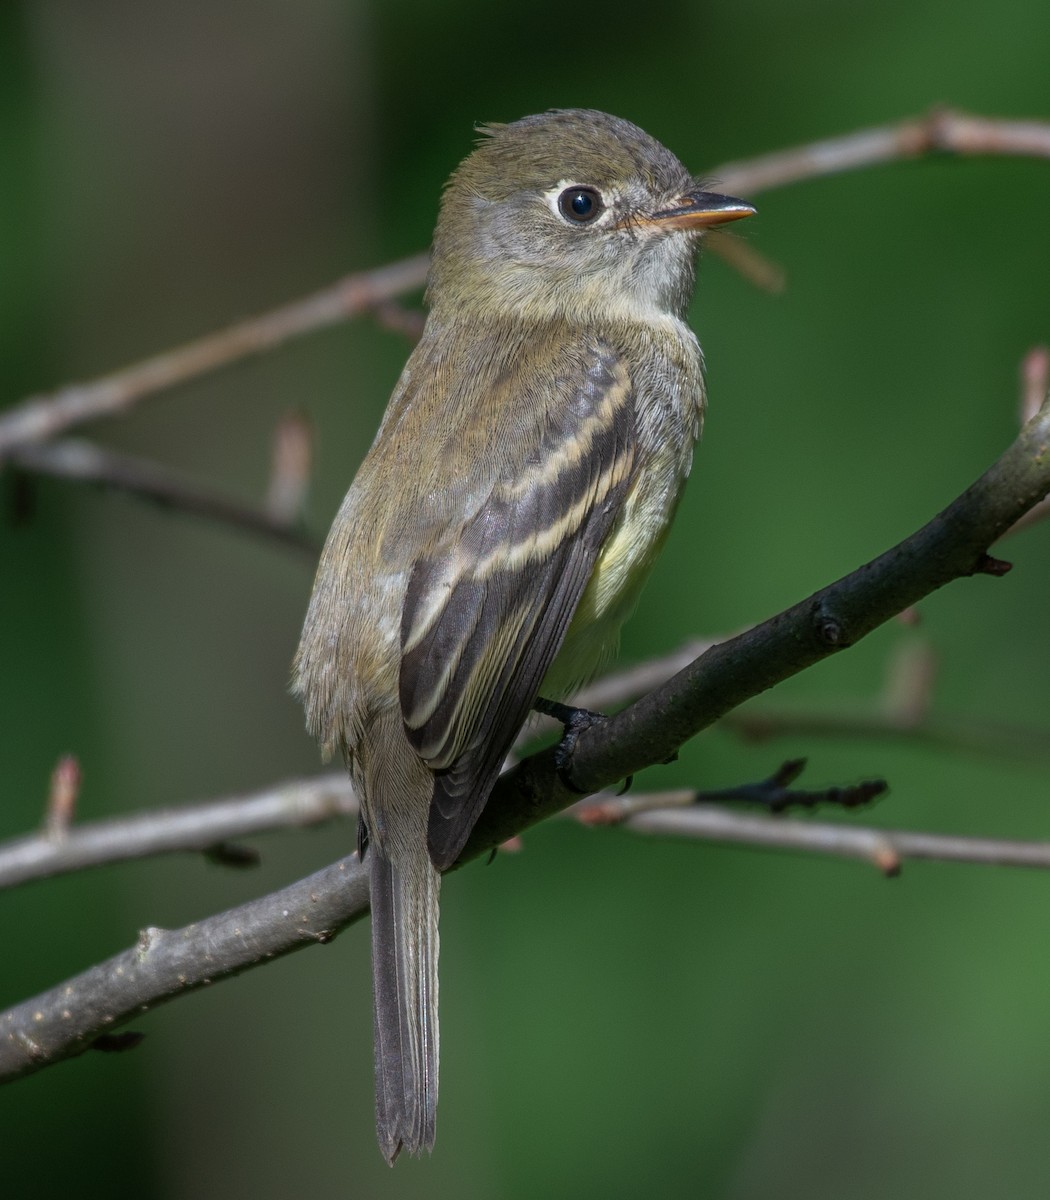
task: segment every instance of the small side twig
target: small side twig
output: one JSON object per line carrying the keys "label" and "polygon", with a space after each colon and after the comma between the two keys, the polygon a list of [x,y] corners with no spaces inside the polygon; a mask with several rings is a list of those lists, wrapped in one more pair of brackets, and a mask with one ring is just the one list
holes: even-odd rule
{"label": "small side twig", "polygon": [[273,521],[286,527],[294,527],[301,523],[306,495],[311,477],[313,453],[313,434],[311,421],[303,411],[290,411],[280,418],[274,431],[271,474],[264,508]]}
{"label": "small side twig", "polygon": [[62,839],[66,836],[74,817],[82,779],[81,767],[78,759],[71,755],[65,755],[59,759],[52,773],[48,798],[45,825],[46,836],[52,840]]}
{"label": "small side twig", "polygon": [[885,793],[889,785],[882,779],[870,780],[851,785],[835,785],[820,789],[795,789],[790,786],[802,774],[807,762],[804,757],[786,761],[770,778],[755,783],[720,789],[701,790],[697,794],[697,802],[734,802],[760,805],[773,814],[781,814],[792,808],[813,809],[821,805],[851,809],[865,805]]}
{"label": "small side twig", "polygon": [[[1043,346],[1035,346],[1023,358],[1020,370],[1020,422],[1022,426],[1037,413],[1050,391],[1050,348]],[[1021,517],[1003,536],[1009,536],[1046,519],[1050,514],[1050,497],[1044,499]]]}
{"label": "small side twig", "polygon": [[768,778],[759,782],[718,789],[685,790],[663,793],[609,795],[604,793],[598,797],[581,801],[566,811],[583,824],[595,825],[621,823],[642,812],[721,802],[758,805],[775,815],[783,814],[790,808],[814,809],[821,805],[850,809],[866,805],[887,791],[887,783],[882,780],[865,781],[859,784],[812,789],[795,789],[790,786],[800,777],[807,764],[805,757],[786,761]]}

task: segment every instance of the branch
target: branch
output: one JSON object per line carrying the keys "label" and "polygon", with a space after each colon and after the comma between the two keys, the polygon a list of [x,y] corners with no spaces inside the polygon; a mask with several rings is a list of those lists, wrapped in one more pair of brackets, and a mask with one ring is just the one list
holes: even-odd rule
{"label": "branch", "polygon": [[873,863],[883,874],[898,875],[903,859],[921,859],[985,865],[1001,865],[1050,869],[1050,843],[967,837],[758,816],[749,816],[717,806],[704,804],[685,807],[696,795],[692,791],[650,798],[665,800],[663,806],[625,815],[621,822],[633,832],[810,852],[839,857],[856,858]]}
{"label": "branch", "polygon": [[710,649],[666,683],[621,712],[581,733],[574,748],[569,782],[556,769],[553,749],[539,753],[501,777],[476,832],[477,837],[498,843],[570,804],[577,795],[599,792],[653,764],[669,761],[684,742],[746,701],[817,662],[852,645],[904,609],[953,580],[975,574],[999,575],[1009,567],[986,554],[995,541],[1050,491],[1050,403],[1045,402],[1007,451],[962,495],[915,534],[871,562],[781,614]]}
{"label": "branch", "polygon": [[[420,255],[371,271],[350,275],[318,293],[201,338],[103,378],[25,400],[0,417],[0,463],[17,447],[42,441],[84,422],[124,411],[144,399],[367,310],[380,310],[385,322],[393,321],[388,302],[423,285],[428,256]],[[988,119],[940,108],[925,116],[715,168],[707,174],[728,191],[753,196],[770,189],[834,173],[934,154],[1050,157],[1050,123]],[[740,259],[748,253],[721,247],[728,257]],[[749,268],[768,276],[769,266]],[[776,279],[768,279],[765,286],[776,286]]]}
{"label": "branch", "polygon": [[[667,681],[711,646],[717,644],[717,639],[690,639],[677,649],[665,655],[604,675],[574,694],[572,701],[575,706],[602,712],[633,700]],[[559,722],[553,718],[535,713],[523,727],[515,741],[510,761],[516,761],[515,755],[539,737],[561,729]]]}
{"label": "branch", "polygon": [[315,561],[320,548],[298,523],[188,483],[155,463],[110,451],[87,441],[66,439],[54,442],[17,447],[10,452],[10,460],[23,470],[53,477],[98,485],[133,494],[162,505],[269,538],[304,553]]}
{"label": "branch", "polygon": [[95,1039],[124,1022],[161,1003],[307,945],[327,942],[368,910],[367,873],[354,854],[278,892],[178,930],[144,929],[134,946],[37,997],[0,1014],[0,1080],[8,1081],[87,1050]]}
{"label": "branch", "polygon": [[[1031,418],[1039,409],[1047,398],[1050,387],[1050,350],[1045,346],[1038,346],[1031,349],[1022,360],[1020,372],[1021,379],[1020,410],[1022,424]],[[1008,531],[1011,535],[1050,516],[1050,499],[1046,498],[1024,514]]]}
{"label": "branch", "polygon": [[723,189],[753,195],[766,190],[846,171],[899,161],[905,161],[941,153],[963,156],[1010,156],[1050,158],[1050,124],[1045,122],[990,119],[945,108],[935,108],[928,114],[894,124],[859,131],[759,157],[723,165],[710,174]]}
{"label": "branch", "polygon": [[128,817],[67,826],[61,833],[46,831],[0,844],[0,889],[91,867],[173,852],[209,852],[219,844],[277,828],[309,826],[357,813],[357,802],[347,778],[341,773],[282,784],[259,793],[166,810],[156,810]]}
{"label": "branch", "polygon": [[429,256],[419,255],[370,271],[349,275],[317,293],[195,340],[90,383],[68,386],[54,393],[29,398],[0,417],[0,461],[4,460],[14,447],[41,442],[83,422],[123,412],[144,399],[280,345],[292,339],[332,325],[376,307],[397,296],[423,286]]}
{"label": "branch", "polygon": [[[71,825],[59,833],[48,831],[0,842],[0,890],[85,869],[169,853],[202,853],[228,863],[229,859],[215,852],[227,843],[269,831],[311,827],[333,819],[357,816],[357,803],[348,780],[341,773],[277,785],[261,793],[236,796],[167,810],[151,810],[126,817]],[[727,714],[720,723],[746,740],[759,743],[778,738],[806,735],[905,739],[958,752],[1001,755],[1039,762],[1050,760],[1050,735],[1045,728],[990,724],[985,720],[939,720],[928,718],[917,724],[890,713],[828,714],[761,709]],[[664,674],[658,661],[610,678],[609,690],[618,692],[634,672]],[[680,802],[660,792],[647,806],[663,808]],[[624,814],[618,806],[611,814],[619,821]]]}
{"label": "branch", "polygon": [[[572,760],[572,786],[558,773],[553,750],[544,750],[501,776],[457,867],[577,800],[582,789],[594,793],[647,766],[669,759],[684,741],[746,699],[855,642],[900,611],[951,580],[976,573],[1002,573],[986,549],[1050,489],[1050,405],[1045,404],[1012,445],[976,483],[921,530],[882,556],[789,610],[711,649],[657,690],[615,716],[580,734]],[[82,1052],[99,1036],[150,1007],[314,942],[328,940],[367,910],[366,872],[353,856],[279,892],[177,931],[146,930],[137,946],[0,1016],[0,1078],[14,1078]],[[653,813],[632,818],[650,831],[658,817]],[[910,853],[920,853],[917,840],[933,835],[911,835]],[[783,829],[813,829],[817,826],[783,822]],[[769,837],[756,827],[748,840]]]}

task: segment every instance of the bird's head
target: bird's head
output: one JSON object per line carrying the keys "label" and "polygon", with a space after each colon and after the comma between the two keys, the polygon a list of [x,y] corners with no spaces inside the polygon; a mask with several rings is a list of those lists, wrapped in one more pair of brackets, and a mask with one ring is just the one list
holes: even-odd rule
{"label": "bird's head", "polygon": [[592,110],[556,110],[507,124],[484,126],[482,140],[451,177],[445,191],[435,235],[428,299],[435,310],[465,305],[471,310],[523,316],[641,320],[683,313],[692,292],[696,243],[705,229],[754,214],[754,208],[743,201],[704,190],[671,152],[631,122]]}

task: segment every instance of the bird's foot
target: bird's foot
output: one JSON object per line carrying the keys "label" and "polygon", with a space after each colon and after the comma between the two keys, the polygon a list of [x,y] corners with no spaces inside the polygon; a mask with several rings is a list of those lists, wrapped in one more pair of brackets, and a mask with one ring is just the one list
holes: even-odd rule
{"label": "bird's foot", "polygon": [[[609,719],[604,714],[539,697],[533,704],[535,711],[551,717],[563,725],[563,735],[555,750],[555,764],[561,779],[567,788],[581,795],[591,794],[575,785],[571,777],[572,759],[579,736],[587,730]],[[625,782],[620,794],[627,791],[633,781],[630,776]]]}

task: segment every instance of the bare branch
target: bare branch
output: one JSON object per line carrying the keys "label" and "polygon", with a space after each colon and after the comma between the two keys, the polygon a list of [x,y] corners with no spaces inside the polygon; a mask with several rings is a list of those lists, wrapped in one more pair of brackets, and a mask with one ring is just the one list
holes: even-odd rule
{"label": "bare branch", "polygon": [[946,835],[763,816],[750,816],[713,805],[681,806],[696,793],[670,793],[671,800],[678,799],[678,806],[655,808],[625,817],[623,825],[635,832],[801,851],[867,860],[885,874],[898,874],[902,859],[922,859],[974,864],[1050,869],[1050,842],[1032,842]]}
{"label": "bare branch", "polygon": [[681,744],[746,701],[817,662],[852,645],[899,612],[954,579],[989,572],[988,548],[1024,513],[1050,491],[1050,405],[1048,401],[986,473],[926,526],[881,556],[776,617],[713,647],[665,684],[621,712],[579,734],[573,754],[570,782],[560,776],[552,749],[525,760],[501,777],[467,850],[499,842],[570,804],[579,793],[596,793],[652,764],[669,761]]}
{"label": "bare branch", "polygon": [[895,124],[868,129],[747,160],[725,164],[710,174],[727,191],[752,195],[771,189],[836,173],[941,153],[963,156],[1013,156],[1050,158],[1050,124],[1044,122],[991,119],[938,107],[926,115]]}
{"label": "bare branch", "polygon": [[[133,947],[0,1015],[0,1080],[10,1081],[84,1051],[109,1030],[169,1000],[306,946],[326,942],[367,912],[367,872],[354,855],[280,891],[178,930],[145,929]],[[813,852],[869,860],[887,875],[898,872],[901,859],[912,858],[1050,868],[1050,843],[1030,843],[917,833],[744,815],[711,805],[694,805],[695,791],[622,799],[624,826],[636,832]],[[342,780],[334,780],[332,798],[340,804],[348,791]],[[661,809],[648,810],[655,798]]]}
{"label": "bare branch", "polygon": [[6,458],[14,447],[42,441],[78,424],[125,411],[141,400],[280,345],[292,339],[348,319],[423,285],[428,264],[428,255],[419,255],[369,271],[349,275],[317,293],[198,339],[90,383],[69,386],[51,394],[32,397],[0,416],[0,461]]}
{"label": "bare branch", "polygon": [[[61,833],[45,832],[0,843],[0,890],[64,873],[166,853],[215,853],[233,840],[275,830],[311,826],[335,818],[356,816],[357,803],[348,780],[341,773],[283,783],[260,793],[235,796],[169,810],[148,811],[123,818],[65,826]],[[754,743],[800,735],[901,739],[968,754],[991,754],[1044,763],[1050,761],[1050,732],[1046,728],[994,722],[987,718],[938,717],[928,711],[923,680],[924,700],[918,707],[913,692],[903,691],[885,709],[851,713],[743,708],[723,716],[720,725]],[[633,699],[666,682],[717,640],[691,642],[668,655],[604,677],[580,693],[577,700],[585,707],[601,709]],[[695,792],[619,797],[611,809],[607,794],[587,810],[617,822],[640,807],[661,807],[698,799]],[[895,657],[890,685],[898,687],[902,654]],[[906,657],[914,660],[917,647],[911,646]],[[533,729],[526,741],[543,731]],[[904,663],[910,673],[915,662]],[[704,792],[700,800],[715,798]]]}
{"label": "bare branch", "polygon": [[101,1034],[159,1004],[305,946],[326,942],[368,910],[367,872],[354,855],[280,891],[178,930],[143,929],[136,945],[39,996],[0,1014],[0,1080],[10,1080],[83,1052]]}
{"label": "bare branch", "polygon": [[162,505],[274,540],[315,559],[320,547],[306,534],[298,523],[290,523],[283,517],[192,485],[155,463],[114,452],[83,440],[64,439],[55,442],[23,446],[11,451],[10,460],[24,470],[63,479],[92,484],[127,492]]}
{"label": "bare branch", "polygon": [[[1050,349],[1044,346],[1038,346],[1031,349],[1022,360],[1020,374],[1020,411],[1022,424],[1028,421],[1038,410],[1046,399],[1050,390]],[[1050,499],[1045,499],[1027,512],[1006,532],[1010,535],[1050,517]]]}
{"label": "bare branch", "polygon": [[151,811],[132,816],[69,826],[58,837],[48,832],[0,843],[0,889],[89,867],[173,852],[208,852],[218,844],[273,829],[313,825],[357,814],[357,802],[347,778],[340,773],[282,784],[260,793],[172,809]]}

